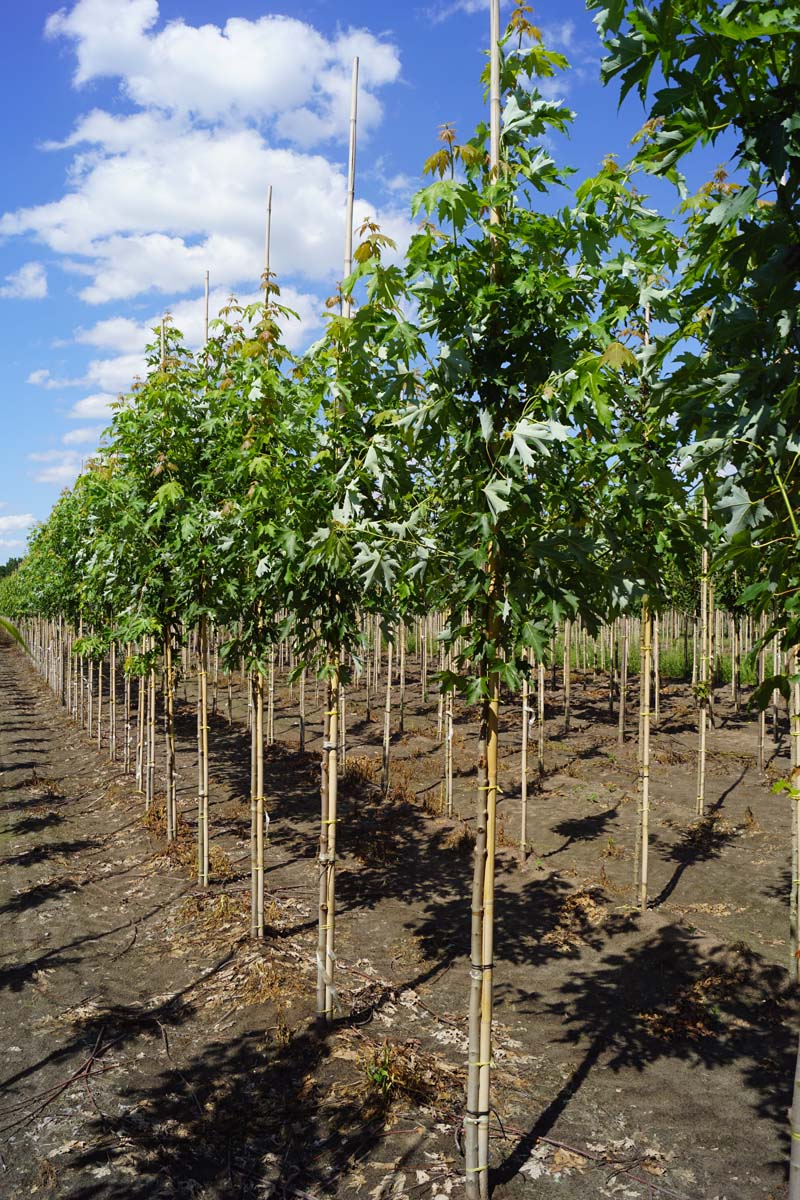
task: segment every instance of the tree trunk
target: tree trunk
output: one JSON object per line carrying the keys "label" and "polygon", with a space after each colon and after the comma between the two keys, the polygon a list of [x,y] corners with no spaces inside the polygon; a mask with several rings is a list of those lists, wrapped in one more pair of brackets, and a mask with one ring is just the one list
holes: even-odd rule
{"label": "tree trunk", "polygon": [[333,1019],[337,999],[335,987],[335,870],[336,862],[338,707],[337,700],[339,681],[338,663],[329,655],[329,665],[333,666],[333,672],[328,681],[325,735],[322,752],[322,803],[320,841],[320,886],[317,964],[317,983],[318,1015],[323,1022],[330,1023]]}
{"label": "tree trunk", "polygon": [[167,839],[172,842],[177,836],[177,813],[175,767],[174,704],[174,674],[171,633],[167,633],[164,638],[165,692],[165,730],[166,752],[166,795],[167,817]]}
{"label": "tree trunk", "polygon": [[572,622],[568,618],[565,622],[564,635],[563,672],[564,686],[564,731],[567,735],[570,731],[571,711],[571,644]]}
{"label": "tree trunk", "polygon": [[[707,718],[710,690],[709,663],[708,551],[704,543],[701,558],[701,585],[699,643],[700,661],[698,682],[700,703],[699,708],[699,740],[697,770],[697,792],[696,815],[702,817],[705,811],[705,778]],[[705,495],[703,501],[702,517],[704,530],[708,528],[708,505]]]}
{"label": "tree trunk", "polygon": [[527,674],[524,674],[522,682],[522,718],[520,772],[521,788],[520,848],[521,855],[524,859],[527,853],[527,823],[528,757],[529,727],[529,683]]}
{"label": "tree trunk", "polygon": [[629,621],[628,616],[624,615],[621,620],[622,625],[619,700],[618,727],[618,743],[622,744],[625,740],[625,727],[626,721],[629,643]]}
{"label": "tree trunk", "polygon": [[647,910],[648,885],[649,811],[650,761],[650,683],[651,661],[651,632],[652,626],[649,608],[645,603],[642,615],[641,671],[642,675],[642,685],[640,767],[640,786],[641,836],[639,860],[639,905],[643,913]]}
{"label": "tree trunk", "polygon": [[390,635],[387,647],[387,666],[383,733],[382,756],[381,790],[385,796],[389,789],[390,766],[390,737],[393,655],[393,642]]}
{"label": "tree trunk", "polygon": [[208,781],[209,777],[208,758],[208,706],[207,683],[208,644],[207,627],[207,616],[201,616],[197,649],[199,733],[198,752],[198,881],[201,886],[208,886],[209,877]]}

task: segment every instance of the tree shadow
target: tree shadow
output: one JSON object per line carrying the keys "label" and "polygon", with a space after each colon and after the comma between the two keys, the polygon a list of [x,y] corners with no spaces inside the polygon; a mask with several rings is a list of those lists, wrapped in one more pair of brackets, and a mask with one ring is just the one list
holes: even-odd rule
{"label": "tree shadow", "polygon": [[77,854],[101,845],[101,840],[94,838],[64,841],[41,844],[33,847],[29,850],[0,860],[0,866],[13,866],[26,868],[40,863],[54,857]]}
{"label": "tree shadow", "polygon": [[559,1017],[567,1029],[560,1041],[583,1048],[583,1058],[560,1090],[492,1175],[494,1185],[509,1182],[526,1162],[538,1139],[549,1134],[600,1060],[604,1069],[643,1072],[660,1060],[673,1059],[711,1070],[732,1067],[739,1070],[748,1100],[756,1115],[770,1122],[786,1148],[786,1109],[791,1100],[795,1035],[786,1022],[796,1003],[796,993],[779,967],[767,963],[742,943],[705,954],[689,932],[672,924],[655,933],[643,943],[605,956],[596,968],[577,973],[560,988],[561,999],[547,1005],[550,1013]]}
{"label": "tree shadow", "polygon": [[560,854],[571,846],[576,841],[594,841],[605,832],[608,826],[616,822],[618,818],[619,802],[603,812],[589,815],[583,818],[568,819],[552,827],[552,831],[566,839],[562,845],[540,856],[544,859]]}
{"label": "tree shadow", "polygon": [[689,825],[682,834],[680,840],[669,848],[664,856],[666,860],[676,862],[677,866],[659,894],[650,900],[648,907],[653,909],[659,907],[673,894],[686,870],[692,866],[718,858],[726,846],[739,836],[739,829],[734,827],[722,828],[718,825],[718,814],[710,812],[703,818]]}
{"label": "tree shadow", "polygon": [[70,878],[61,880],[52,880],[34,885],[29,888],[14,895],[7,902],[0,906],[0,914],[10,914],[19,915],[27,911],[37,908],[50,901],[66,893],[73,893],[79,890],[79,884]]}
{"label": "tree shadow", "polygon": [[16,823],[7,830],[12,836],[17,837],[33,833],[37,833],[50,826],[63,823],[66,817],[62,812],[50,811],[39,816],[26,817]]}

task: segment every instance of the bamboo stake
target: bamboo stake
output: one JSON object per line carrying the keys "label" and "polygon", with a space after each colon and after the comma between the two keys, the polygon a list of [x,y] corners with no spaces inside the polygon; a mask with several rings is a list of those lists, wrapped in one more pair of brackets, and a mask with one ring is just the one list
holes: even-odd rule
{"label": "bamboo stake", "polygon": [[208,749],[208,714],[207,669],[208,647],[207,616],[203,614],[200,620],[199,635],[197,648],[199,732],[198,795],[198,881],[201,886],[208,886],[209,874],[208,782],[209,778]]}
{"label": "bamboo stake", "polygon": [[[321,771],[322,789],[320,844],[319,918],[317,960],[317,1007],[319,1020],[330,1023],[338,1001],[335,986],[335,897],[336,875],[337,763],[339,728],[340,648],[330,648],[327,658],[328,678]],[[351,95],[345,227],[344,278],[352,273],[353,249],[353,218],[355,187],[359,59],[353,59]],[[342,315],[350,319],[352,312],[351,297],[342,295]]]}
{"label": "bamboo stake", "polygon": [[529,683],[527,673],[522,679],[522,718],[520,767],[521,789],[520,849],[523,860],[527,852],[527,829],[528,755],[529,727]]}
{"label": "bamboo stake", "polygon": [[571,711],[571,645],[572,623],[568,617],[565,621],[564,636],[563,672],[564,684],[564,731],[567,735],[570,731]]}
{"label": "bamboo stake", "polygon": [[643,605],[642,624],[641,665],[642,690],[640,768],[641,838],[639,860],[640,875],[639,904],[643,913],[647,909],[648,875],[649,819],[650,761],[650,713],[651,637],[652,626],[649,603],[646,598]]}
{"label": "bamboo stake", "polygon": [[264,747],[264,728],[263,677],[259,669],[256,676],[256,707],[255,718],[256,740],[256,794],[255,817],[255,890],[256,908],[255,919],[256,937],[261,940],[264,936],[264,854],[265,848]]}
{"label": "bamboo stake", "polygon": [[165,707],[166,777],[167,835],[168,842],[177,838],[177,815],[175,765],[174,704],[174,674],[171,630],[164,634],[165,692]]}
{"label": "bamboo stake", "polygon": [[385,797],[389,788],[390,764],[391,707],[392,691],[393,657],[393,641],[389,630],[387,653],[387,664],[382,751],[381,789]]}
{"label": "bamboo stake", "polygon": [[97,682],[97,718],[96,739],[98,751],[101,749],[102,737],[103,688],[103,658],[98,659]]}
{"label": "bamboo stake", "polygon": [[[709,667],[708,574],[709,564],[707,547],[704,541],[701,557],[701,581],[699,647],[700,655],[699,681],[700,695],[699,728],[699,742],[697,766],[697,793],[696,816],[703,817],[705,809],[706,734],[709,687]],[[702,504],[702,521],[704,532],[708,527],[708,502],[704,493]]]}
{"label": "bamboo stake", "polygon": [[[800,979],[800,929],[798,924],[800,911],[800,683],[791,683],[789,703],[791,771],[789,793],[791,804],[791,821],[792,829],[791,850],[792,856],[790,910],[790,975],[795,980]],[[792,675],[796,674],[800,665],[800,654],[796,645],[789,654],[789,670]]]}
{"label": "bamboo stake", "polygon": [[800,1040],[799,1038],[794,1077],[793,1098],[789,1114],[790,1120],[790,1171],[788,1200],[800,1200]]}
{"label": "bamboo stake", "polygon": [[[487,679],[482,708],[482,737],[485,741],[486,774],[478,795],[473,894],[473,928],[470,976],[470,1006],[466,1128],[466,1200],[489,1200],[489,1132],[492,1041],[495,844],[496,840],[496,805],[498,785],[499,675],[493,671]],[[490,0],[490,173],[496,180],[500,170],[500,0]],[[495,569],[490,551],[489,572],[491,577],[487,630],[489,643],[496,646],[498,635],[494,573]],[[499,212],[494,208],[490,214],[490,224],[499,224]]]}
{"label": "bamboo stake", "polygon": [[[155,771],[156,715],[156,674],[154,663],[150,668],[148,680],[148,712],[146,794],[145,805],[147,811],[152,804],[154,797]],[[154,638],[150,637],[148,645],[152,654],[154,647]]]}
{"label": "bamboo stake", "polygon": [[251,869],[250,892],[250,932],[252,938],[258,938],[258,883],[257,860],[257,776],[258,734],[256,716],[256,677],[254,672],[249,671],[248,678],[249,711],[251,715],[250,734],[250,855]]}
{"label": "bamboo stake", "polygon": [[545,774],[544,752],[545,746],[545,669],[543,660],[539,658],[538,665],[537,698],[537,767],[540,784]]}
{"label": "bamboo stake", "polygon": [[627,614],[622,617],[621,654],[619,696],[618,729],[618,743],[622,744],[625,740],[626,729],[628,668],[629,646],[629,620]]}
{"label": "bamboo stake", "polygon": [[653,686],[654,704],[653,719],[656,726],[660,721],[660,699],[661,683],[660,660],[660,620],[658,615],[654,613],[653,620]]}
{"label": "bamboo stake", "polygon": [[445,709],[446,730],[445,735],[445,809],[447,817],[452,818],[454,813],[453,768],[453,737],[454,697],[453,690],[449,689],[446,696]]}
{"label": "bamboo stake", "polygon": [[[357,56],[353,60],[351,87],[351,102],[349,128],[348,163],[348,171],[345,226],[344,277],[348,278],[352,272],[353,252],[353,222],[355,186],[357,135],[357,117],[359,60]],[[352,306],[349,296],[344,299],[344,316],[350,318],[352,311]]]}
{"label": "bamboo stake", "polygon": [[406,668],[406,627],[404,621],[401,620],[399,624],[399,731],[401,735],[405,732],[404,718],[405,714]]}
{"label": "bamboo stake", "polygon": [[[758,770],[760,774],[764,775],[765,762],[766,708],[760,707],[758,714]],[[763,643],[758,654],[758,685],[760,686],[764,683],[765,675],[765,647]],[[763,638],[766,626],[766,618],[763,614],[760,620],[759,636]]]}

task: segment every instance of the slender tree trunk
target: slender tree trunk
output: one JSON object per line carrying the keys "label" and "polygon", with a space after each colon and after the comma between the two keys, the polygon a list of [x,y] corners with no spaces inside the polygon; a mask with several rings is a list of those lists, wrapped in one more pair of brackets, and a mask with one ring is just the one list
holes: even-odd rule
{"label": "slender tree trunk", "polygon": [[[153,804],[155,785],[156,714],[156,676],[155,665],[150,668],[148,684],[147,772],[146,783],[146,811]],[[151,652],[154,647],[154,639],[150,638],[150,645]]]}
{"label": "slender tree trunk", "polygon": [[175,764],[174,707],[174,672],[171,633],[167,633],[164,638],[165,692],[166,773],[167,836],[168,842],[177,838],[177,814]]}
{"label": "slender tree trunk", "polygon": [[88,701],[87,722],[87,731],[90,738],[92,737],[94,724],[93,718],[94,712],[94,665],[93,660],[89,657],[88,668],[88,682],[87,697]]}
{"label": "slender tree trunk", "polygon": [[300,675],[299,686],[299,749],[301,753],[305,751],[306,717],[306,668],[303,667]]}
{"label": "slender tree trunk", "polygon": [[275,741],[275,650],[274,646],[270,646],[268,685],[267,726],[266,736],[267,744],[273,745]]}
{"label": "slender tree trunk", "polygon": [[454,695],[453,690],[449,689],[446,696],[446,722],[445,745],[445,808],[446,814],[449,818],[453,818],[454,808],[453,777],[453,737]]}
{"label": "slender tree trunk", "polygon": [[[760,774],[764,775],[765,764],[766,708],[760,707],[758,714],[758,770]],[[765,648],[762,644],[758,654],[758,686],[763,685],[765,678]],[[765,630],[765,619],[763,615],[760,622],[759,636],[763,638]]]}
{"label": "slender tree trunk", "polygon": [[137,737],[136,770],[135,782],[138,791],[143,793],[146,789],[145,777],[146,769],[146,751],[145,747],[146,725],[146,685],[144,675],[139,675],[138,679],[137,700]]}
{"label": "slender tree trunk", "polygon": [[390,745],[391,723],[392,674],[393,666],[393,643],[390,632],[387,648],[387,666],[383,734],[381,788],[384,795],[388,794],[390,773]]}
{"label": "slender tree trunk", "polygon": [[257,797],[258,793],[257,780],[257,764],[259,740],[256,717],[256,674],[251,670],[248,674],[248,702],[251,715],[250,732],[250,862],[251,868],[250,891],[250,933],[252,938],[258,938],[258,883],[257,860],[257,818],[258,812]]}
{"label": "slender tree trunk", "polygon": [[661,683],[660,660],[660,620],[658,615],[653,615],[653,695],[654,699],[653,714],[654,724],[658,724],[660,720],[660,699]]}
{"label": "slender tree trunk", "polygon": [[117,755],[117,700],[116,643],[112,641],[110,648],[109,671],[109,761],[115,762]]}
{"label": "slender tree trunk", "polygon": [[318,976],[317,991],[319,1017],[326,1023],[332,1022],[337,1001],[335,985],[335,878],[336,856],[338,709],[337,699],[339,681],[338,662],[329,655],[329,664],[334,665],[327,688],[326,732],[322,754],[322,813],[320,839],[320,883],[319,928],[317,959]]}
{"label": "slender tree trunk", "polygon": [[537,704],[537,769],[540,784],[545,774],[544,752],[545,748],[545,673],[544,662],[539,658],[538,663]]}
{"label": "slender tree trunk", "polygon": [[499,711],[499,678],[493,674],[489,680],[489,698],[487,705],[486,861],[483,882],[483,913],[481,951],[482,960],[481,1017],[480,1025],[478,1103],[479,1120],[478,1135],[478,1163],[481,1200],[489,1200],[489,1132],[492,1043],[493,978],[494,972],[494,911],[496,824],[496,805],[498,785]]}
{"label": "slender tree trunk", "polygon": [[401,735],[405,732],[404,718],[405,714],[406,670],[406,629],[405,624],[402,620],[399,624],[399,731]]}
{"label": "slender tree trunk", "polygon": [[481,1053],[481,1011],[483,976],[483,953],[484,883],[487,855],[488,792],[487,750],[488,732],[488,705],[485,701],[482,710],[478,750],[478,796],[471,913],[471,950],[470,957],[468,1019],[468,1061],[466,1114],[464,1119],[465,1137],[466,1193],[469,1200],[480,1200],[479,1173],[479,1131],[481,1116],[479,1093]]}
{"label": "slender tree trunk", "polygon": [[618,741],[621,745],[625,741],[627,706],[628,662],[629,646],[629,621],[628,616],[624,615],[621,620],[622,625],[621,644],[620,682],[619,695],[618,734]]}
{"label": "slender tree trunk", "polygon": [[[700,660],[699,682],[700,694],[699,717],[699,742],[697,768],[697,793],[696,816],[703,817],[705,810],[705,780],[707,716],[710,690],[709,667],[708,556],[708,551],[704,543],[701,556],[700,627],[699,636]],[[708,504],[705,495],[702,502],[702,517],[704,531],[708,526]]]}
{"label": "slender tree trunk", "polygon": [[97,716],[96,739],[98,751],[102,748],[102,726],[103,704],[103,659],[99,658],[97,666]]}
{"label": "slender tree trunk", "polygon": [[526,855],[528,842],[527,836],[528,808],[528,753],[529,731],[529,683],[527,674],[524,674],[522,682],[522,716],[520,769],[521,787],[520,851],[523,859]]}
{"label": "slender tree trunk", "polygon": [[256,711],[255,715],[256,737],[256,795],[255,818],[255,887],[256,909],[255,917],[256,937],[261,940],[264,935],[264,879],[265,827],[264,764],[264,681],[260,669],[256,675]]}
{"label": "slender tree trunk", "polygon": [[566,619],[564,629],[563,675],[564,681],[564,731],[567,735],[570,731],[571,713],[571,645],[572,623],[570,619]]}
{"label": "slender tree trunk", "polygon": [[800,1200],[800,1041],[799,1039],[794,1076],[793,1097],[789,1114],[790,1122],[790,1163],[788,1200]]}
{"label": "slender tree trunk", "polygon": [[[792,853],[790,913],[790,975],[793,980],[800,980],[800,932],[798,928],[798,915],[800,911],[800,683],[792,683],[790,689],[790,713],[791,775],[789,792],[791,804],[792,842]],[[800,666],[800,653],[797,646],[791,650],[790,669],[792,674],[796,674]]]}
{"label": "slender tree trunk", "polygon": [[641,839],[639,861],[640,867],[639,890],[639,906],[644,913],[647,909],[648,889],[649,810],[650,764],[650,708],[651,632],[652,626],[649,605],[645,602],[642,617],[641,661],[642,691],[640,770]]}
{"label": "slender tree trunk", "polygon": [[[340,670],[338,689],[338,706],[339,710],[338,717],[339,726],[338,745],[338,765],[339,773],[343,775],[346,767],[346,692],[343,681],[343,672]],[[345,656],[343,652],[341,659],[342,667],[345,663]]]}
{"label": "slender tree trunk", "polygon": [[204,614],[200,620],[197,654],[199,732],[198,751],[198,883],[202,886],[208,886],[209,875],[208,781],[209,777],[208,756],[208,709],[207,676],[208,650],[207,618]]}

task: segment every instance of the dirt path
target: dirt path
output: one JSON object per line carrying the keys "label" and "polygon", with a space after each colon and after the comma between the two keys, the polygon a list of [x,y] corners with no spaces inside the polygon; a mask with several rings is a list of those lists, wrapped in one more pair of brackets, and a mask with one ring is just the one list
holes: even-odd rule
{"label": "dirt path", "polygon": [[[268,865],[269,938],[257,949],[246,941],[247,752],[241,728],[216,720],[212,745],[213,826],[218,880],[204,897],[190,881],[192,829],[172,856],[141,820],[141,798],[65,715],[17,651],[0,642],[0,1195],[139,1200],[148,1197],[436,1197],[463,1195],[457,1133],[464,1059],[470,858],[468,833],[425,810],[420,801],[439,770],[429,708],[409,704],[407,736],[395,740],[398,788],[388,806],[351,778],[343,788],[340,966],[341,1024],[322,1037],[313,1028],[316,759],[283,745],[269,749],[267,790],[273,801]],[[709,796],[717,814],[707,834],[691,834],[692,744],[677,695],[655,747],[653,884],[657,907],[640,920],[623,909],[635,820],[633,750],[594,722],[590,685],[575,699],[576,731],[564,742],[551,725],[550,773],[534,802],[537,855],[520,868],[513,850],[501,848],[498,867],[496,1197],[784,1198],[785,1114],[791,1091],[794,999],[786,992],[783,877],[786,867],[785,807],[754,775],[749,731],[732,717],[713,737]],[[193,716],[184,708],[179,766],[185,820],[192,821]],[[468,819],[470,724],[463,716],[457,801]],[[511,739],[502,812],[507,831],[519,820]],[[380,729],[352,720],[355,753],[374,754]],[[292,738],[291,704],[283,695],[278,736]]]}

